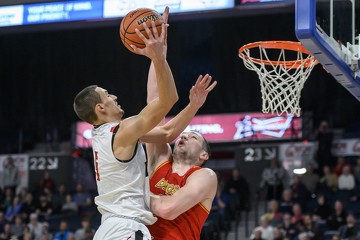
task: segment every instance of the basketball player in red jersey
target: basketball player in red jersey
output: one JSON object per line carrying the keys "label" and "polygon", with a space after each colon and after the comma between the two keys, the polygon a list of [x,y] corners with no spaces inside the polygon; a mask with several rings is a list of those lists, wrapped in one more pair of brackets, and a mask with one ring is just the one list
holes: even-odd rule
{"label": "basketball player in red jersey", "polygon": [[[94,237],[95,240],[105,239],[110,240],[131,239],[151,240],[151,235],[145,225],[154,223],[156,219],[146,204],[149,191],[145,187],[145,168],[146,156],[139,138],[159,124],[178,99],[177,93],[171,70],[166,59],[166,24],[163,24],[160,36],[154,26],[152,31],[145,25],[145,29],[149,37],[145,38],[138,30],[138,35],[143,39],[146,45],[144,49],[134,48],[134,52],[149,57],[152,61],[152,66],[155,70],[159,97],[150,103],[137,115],[126,119],[122,119],[124,111],[117,102],[117,97],[109,93],[104,89],[95,85],[87,87],[77,94],[74,101],[74,109],[79,118],[93,125],[92,138],[96,181],[99,195],[95,197],[95,202],[99,211],[102,215],[101,224]],[[164,19],[167,19],[168,9],[167,7],[164,13]]]}
{"label": "basketball player in red jersey", "polygon": [[[181,132],[190,122],[198,110],[204,103],[208,94],[215,86],[217,82],[211,83],[211,75],[200,76],[195,84],[190,91],[190,102],[186,108],[170,121],[161,127],[156,128],[145,136],[144,140],[153,134],[159,136],[159,131],[164,130],[163,139],[158,138],[156,143],[146,144],[148,159],[148,169],[150,177],[150,191],[158,196],[151,198],[151,209],[158,219],[153,225],[147,226],[155,240],[185,240],[196,240],[200,239],[201,229],[208,216],[217,188],[217,178],[215,173],[210,169],[201,167],[208,159],[210,155],[209,145],[202,135],[196,132],[183,132],[175,144],[173,153],[169,144],[159,142],[169,142]],[[148,79],[148,102],[150,103],[157,95],[155,79]],[[150,77],[155,75],[149,74]]]}

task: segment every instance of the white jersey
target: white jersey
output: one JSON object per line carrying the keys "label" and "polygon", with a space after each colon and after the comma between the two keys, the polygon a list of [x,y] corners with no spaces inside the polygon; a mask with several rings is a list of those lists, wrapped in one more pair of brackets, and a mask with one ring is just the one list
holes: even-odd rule
{"label": "white jersey", "polygon": [[103,217],[112,215],[123,216],[136,219],[147,225],[155,223],[156,219],[150,211],[146,203],[147,198],[149,198],[149,190],[146,186],[145,181],[146,158],[144,149],[140,142],[136,146],[133,157],[130,160],[124,161],[116,159],[113,153],[113,137],[119,127],[119,123],[115,122],[111,122],[93,128],[92,133],[92,140],[94,159],[96,180],[99,195],[95,199],[95,203]]}

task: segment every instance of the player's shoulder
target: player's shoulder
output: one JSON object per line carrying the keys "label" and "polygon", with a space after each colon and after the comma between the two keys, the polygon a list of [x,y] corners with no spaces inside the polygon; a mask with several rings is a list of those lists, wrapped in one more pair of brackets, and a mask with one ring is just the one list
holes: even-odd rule
{"label": "player's shoulder", "polygon": [[198,171],[202,171],[203,173],[213,177],[216,177],[216,174],[212,169],[208,168],[203,168],[205,167],[202,168]]}
{"label": "player's shoulder", "polygon": [[204,178],[208,180],[217,180],[217,176],[215,172],[212,169],[208,168],[202,168],[198,170],[193,173],[193,174],[195,177]]}

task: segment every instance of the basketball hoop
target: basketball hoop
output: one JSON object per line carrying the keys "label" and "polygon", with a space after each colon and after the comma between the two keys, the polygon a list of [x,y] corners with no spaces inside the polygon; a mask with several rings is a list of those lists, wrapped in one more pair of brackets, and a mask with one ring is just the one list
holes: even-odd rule
{"label": "basketball hoop", "polygon": [[[257,42],[246,44],[239,49],[239,57],[243,59],[245,66],[249,69],[257,72],[260,80],[262,97],[262,110],[264,113],[291,114],[295,114],[300,117],[301,108],[299,104],[302,89],[306,80],[314,67],[318,62],[305,48],[300,42],[282,41],[265,41],[263,42]],[[277,59],[278,60],[271,60],[269,59]]]}

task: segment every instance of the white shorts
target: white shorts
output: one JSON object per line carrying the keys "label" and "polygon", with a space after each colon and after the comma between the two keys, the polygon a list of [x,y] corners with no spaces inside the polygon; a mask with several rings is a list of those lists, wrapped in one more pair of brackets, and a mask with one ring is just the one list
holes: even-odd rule
{"label": "white shorts", "polygon": [[[93,240],[148,240],[152,240],[151,235],[149,231],[145,225],[134,220],[113,216],[107,218],[103,221],[98,229],[95,234]],[[137,231],[141,231],[143,237],[139,239],[139,234],[136,234]]]}

